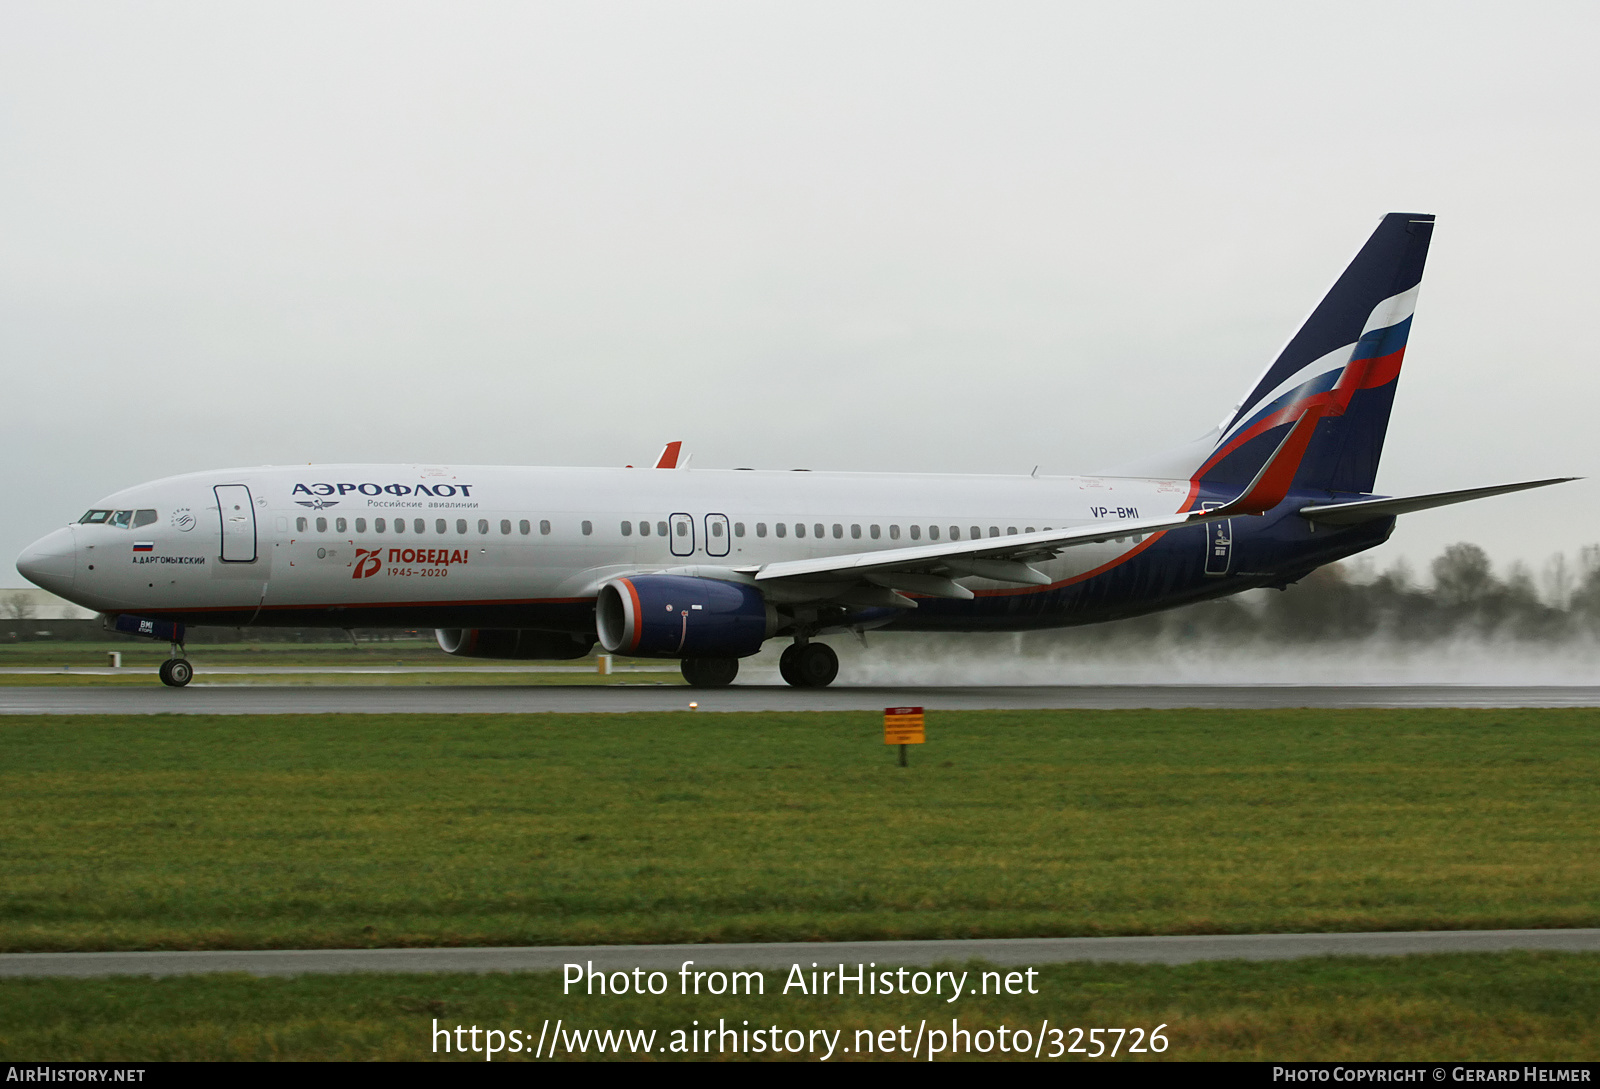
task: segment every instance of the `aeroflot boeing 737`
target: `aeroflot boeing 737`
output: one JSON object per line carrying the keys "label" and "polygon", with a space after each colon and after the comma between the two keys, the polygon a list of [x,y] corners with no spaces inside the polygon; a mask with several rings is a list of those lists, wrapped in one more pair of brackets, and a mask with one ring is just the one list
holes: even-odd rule
{"label": "aeroflot boeing 737", "polygon": [[117,491],[25,550],[17,569],[37,585],[105,615],[110,627],[172,643],[161,680],[182,687],[193,675],[182,651],[185,625],[437,628],[438,645],[450,654],[503,659],[575,659],[599,644],[610,653],[677,660],[691,685],[726,685],[767,639],[788,639],[780,670],[790,685],[820,688],[835,679],[838,659],[819,634],[866,630],[1011,631],[1102,622],[1297,580],[1316,568],[1384,542],[1402,513],[1558,482],[1545,480],[1399,498],[1371,495],[1433,227],[1432,215],[1388,214],[1296,335],[1214,432],[1183,451],[1119,473],[1070,477],[874,474],[675,469],[675,446],[655,470],[407,465],[336,465],[202,472]]}

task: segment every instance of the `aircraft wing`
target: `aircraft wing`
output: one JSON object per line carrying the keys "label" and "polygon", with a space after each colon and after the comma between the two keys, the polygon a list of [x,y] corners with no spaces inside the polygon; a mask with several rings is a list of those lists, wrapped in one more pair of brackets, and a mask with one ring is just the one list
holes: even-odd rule
{"label": "aircraft wing", "polygon": [[[1080,527],[892,549],[805,560],[778,562],[747,570],[759,586],[782,582],[830,583],[863,581],[891,590],[906,590],[931,596],[970,599],[973,593],[952,579],[973,576],[1020,584],[1047,585],[1053,580],[1028,564],[1032,561],[1052,558],[1065,548],[1164,531],[1226,518],[1231,515],[1220,510],[1198,511],[1163,518],[1128,520]],[[909,598],[896,604],[910,604]]]}
{"label": "aircraft wing", "polygon": [[[740,569],[759,585],[776,589],[783,584],[833,584],[835,599],[855,598],[863,602],[914,608],[914,601],[896,592],[901,590],[939,597],[971,600],[973,592],[955,582],[953,578],[976,577],[1028,585],[1049,585],[1052,579],[1029,565],[1029,561],[1052,558],[1065,548],[1167,531],[1248,514],[1259,515],[1283,502],[1321,412],[1308,409],[1293,426],[1251,482],[1235,500],[1211,510],[1198,510],[1157,518],[1097,523],[1079,527],[767,564],[758,568]],[[848,587],[864,582],[877,589],[863,594]]]}
{"label": "aircraft wing", "polygon": [[1567,482],[1578,478],[1555,478],[1407,497],[1366,499],[1347,502],[1308,505],[1297,511],[1301,516],[1316,523],[1346,525],[1502,494]]}

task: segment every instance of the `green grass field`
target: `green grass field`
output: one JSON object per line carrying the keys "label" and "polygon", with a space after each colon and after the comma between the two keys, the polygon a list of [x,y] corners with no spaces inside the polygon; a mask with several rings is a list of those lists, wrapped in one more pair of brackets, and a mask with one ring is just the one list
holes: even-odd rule
{"label": "green grass field", "polygon": [[[560,975],[364,975],[258,979],[239,975],[140,980],[0,980],[0,1060],[361,1060],[484,1059],[483,1053],[434,1052],[433,1025],[521,1031],[523,1052],[498,1054],[500,1060],[529,1059],[542,1028],[561,1019],[566,1039],[586,1030],[655,1029],[654,1049],[673,1045],[673,1032],[726,1022],[735,1027],[838,1031],[832,1061],[912,1057],[901,1052],[861,1054],[857,1032],[907,1028],[907,1046],[924,1019],[931,1030],[1027,1029],[1042,1058],[1085,1059],[1064,1049],[1118,1046],[1117,1060],[1592,1060],[1600,1046],[1600,956],[1580,954],[1482,954],[1389,958],[1340,958],[1271,963],[1221,962],[1181,966],[1059,965],[1039,969],[1036,995],[965,997],[952,1005],[935,998],[781,994],[784,972],[767,971],[764,996],[720,999],[669,994],[661,997],[563,995]],[[1052,1036],[1048,1029],[1162,1027],[1166,1052],[1128,1055],[1125,1050],[1144,1036]],[[945,1052],[940,1058],[1008,1059],[993,1035],[970,1040],[989,1054]],[[589,1037],[586,1052],[561,1059],[631,1058],[605,1052]],[[707,1057],[654,1051],[654,1059]],[[726,1058],[772,1058],[742,1051]]]}
{"label": "green grass field", "polygon": [[0,718],[0,950],[311,947],[1124,934],[1600,925],[1598,711],[1404,711],[971,712],[931,714],[928,743],[900,770],[871,713],[466,716],[133,716]]}

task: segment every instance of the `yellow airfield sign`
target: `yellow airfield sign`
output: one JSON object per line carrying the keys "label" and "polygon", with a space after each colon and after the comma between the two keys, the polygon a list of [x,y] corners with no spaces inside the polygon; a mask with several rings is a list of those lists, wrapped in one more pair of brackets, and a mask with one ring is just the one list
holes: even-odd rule
{"label": "yellow airfield sign", "polygon": [[890,745],[925,744],[925,723],[923,707],[891,707],[884,710],[884,743]]}

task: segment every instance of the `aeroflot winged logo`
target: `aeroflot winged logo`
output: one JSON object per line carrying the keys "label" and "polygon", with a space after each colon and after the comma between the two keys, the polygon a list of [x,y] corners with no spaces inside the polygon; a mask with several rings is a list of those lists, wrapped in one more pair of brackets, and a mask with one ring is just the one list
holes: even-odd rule
{"label": "aeroflot winged logo", "polygon": [[[353,493],[366,496],[375,496],[386,494],[393,496],[413,495],[439,497],[470,496],[471,484],[404,484],[398,483],[380,484],[371,482],[359,483],[334,483],[320,482],[311,484],[295,483],[291,493],[318,497],[335,496],[342,497]],[[297,501],[302,505],[311,506],[310,502]]]}

